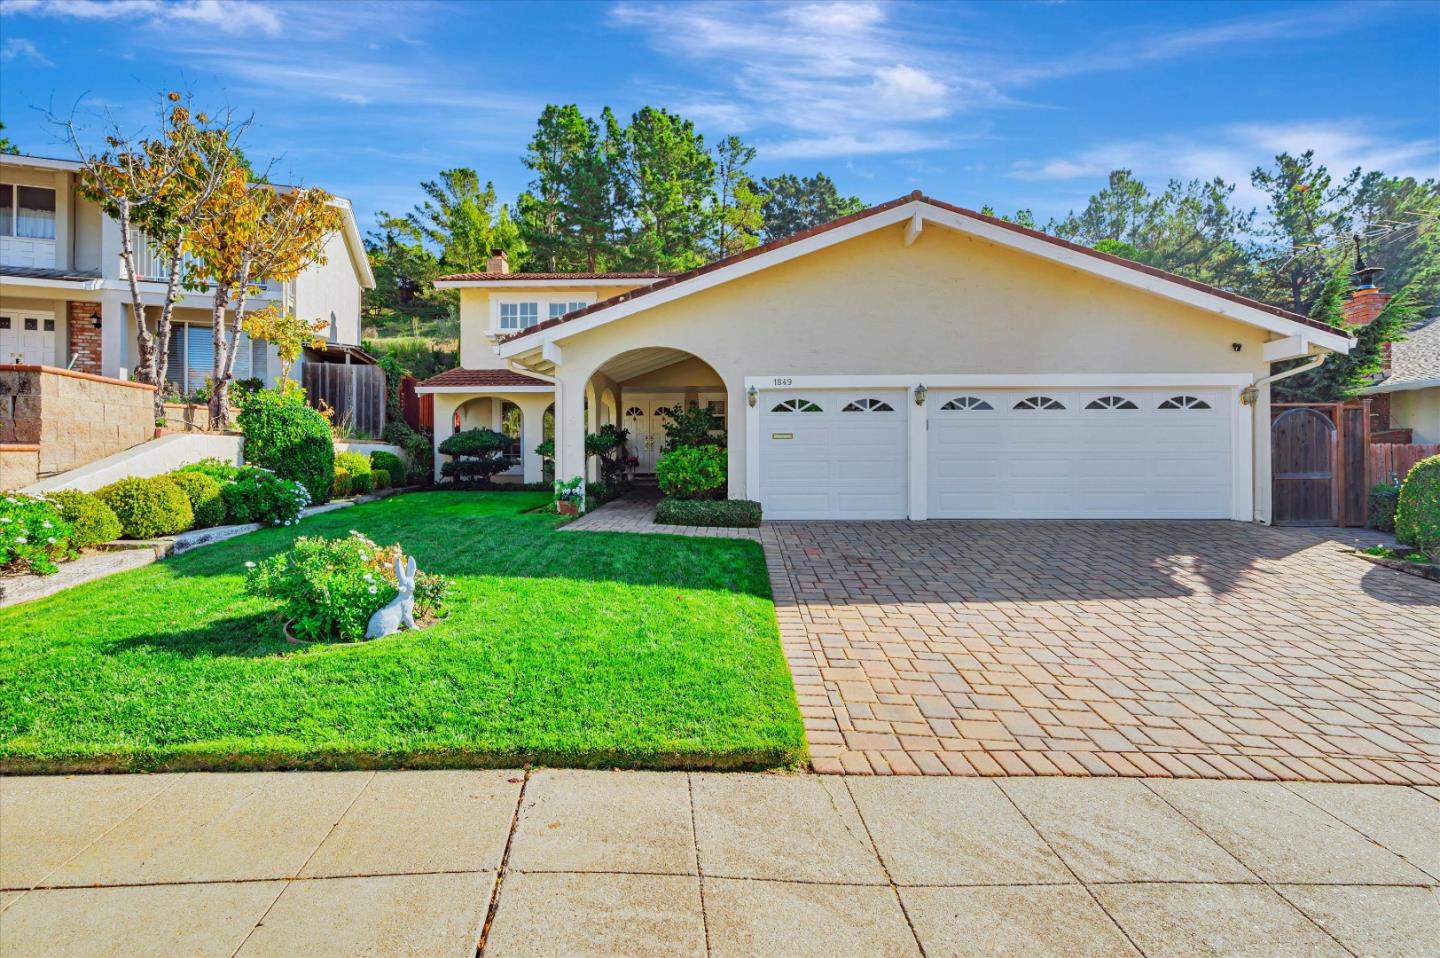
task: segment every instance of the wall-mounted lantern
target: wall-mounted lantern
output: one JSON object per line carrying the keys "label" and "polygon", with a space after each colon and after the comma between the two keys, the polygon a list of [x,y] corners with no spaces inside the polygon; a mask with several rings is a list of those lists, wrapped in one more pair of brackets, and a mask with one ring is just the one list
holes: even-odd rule
{"label": "wall-mounted lantern", "polygon": [[917,406],[923,406],[927,395],[927,388],[922,384],[915,386],[914,395],[914,401]]}
{"label": "wall-mounted lantern", "polygon": [[747,402],[750,407],[756,406],[758,399],[758,389],[753,385],[746,390]]}

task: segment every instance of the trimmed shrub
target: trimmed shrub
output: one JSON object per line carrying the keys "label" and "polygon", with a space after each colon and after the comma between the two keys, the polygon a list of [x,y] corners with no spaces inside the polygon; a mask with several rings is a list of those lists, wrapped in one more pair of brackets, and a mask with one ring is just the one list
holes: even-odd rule
{"label": "trimmed shrub", "polygon": [[41,576],[57,572],[56,561],[73,557],[76,550],[71,546],[72,526],[62,518],[56,504],[48,500],[17,493],[8,493],[0,497],[0,571],[27,571]]}
{"label": "trimmed shrub", "polygon": [[197,471],[176,471],[168,476],[185,494],[190,502],[194,517],[193,528],[207,528],[221,524],[225,521],[227,509],[221,494],[222,487],[220,482],[210,476]]}
{"label": "trimmed shrub", "polygon": [[1384,483],[1373,485],[1368,498],[1367,526],[1382,532],[1393,533],[1395,529],[1395,519],[1400,489],[1399,485]]}
{"label": "trimmed shrub", "polygon": [[724,494],[727,478],[727,455],[724,449],[714,446],[682,446],[662,455],[657,462],[656,469],[657,481],[661,489],[667,496],[679,499],[716,499]]}
{"label": "trimmed shrub", "polygon": [[177,484],[167,476],[150,477],[127,477],[96,491],[96,496],[114,511],[121,525],[123,537],[133,539],[148,539],[176,534],[190,528],[195,518],[189,499]]}
{"label": "trimmed shrub", "polygon": [[[371,453],[370,458],[372,472],[378,474],[383,472],[388,474],[390,486],[397,487],[404,485],[406,477],[406,468],[404,462],[397,456],[387,451],[379,450]],[[381,488],[377,477],[377,488]]]}
{"label": "trimmed shrub", "polygon": [[374,474],[370,472],[356,473],[351,475],[351,493],[358,496],[365,495],[373,491],[374,487]]}
{"label": "trimmed shrub", "polygon": [[453,458],[442,465],[441,474],[448,478],[487,481],[494,475],[507,469],[509,465],[502,453],[509,443],[509,439],[502,434],[487,428],[477,428],[454,433],[440,444],[439,452]]}
{"label": "trimmed shrub", "polygon": [[352,477],[363,474],[368,474],[372,472],[371,458],[365,454],[357,451],[347,451],[338,453],[335,457],[335,468],[344,468],[349,471]]}
{"label": "trimmed shrub", "polygon": [[184,473],[195,472],[206,475],[222,484],[235,481],[247,467],[237,466],[214,457],[210,457],[181,467],[174,473]]}
{"label": "trimmed shrub", "polygon": [[348,469],[337,466],[334,470],[331,495],[335,498],[344,498],[350,496],[352,489],[352,477]]}
{"label": "trimmed shrub", "polygon": [[1395,519],[1395,533],[1398,541],[1412,546],[1436,558],[1440,558],[1440,456],[1432,456],[1415,464],[1408,473],[1400,490]]}
{"label": "trimmed shrub", "polygon": [[312,502],[307,488],[297,480],[282,479],[265,469],[247,466],[242,468],[236,480],[223,486],[221,491],[229,521],[233,523],[257,522],[272,525],[292,525],[298,522],[302,510]]}
{"label": "trimmed shrub", "polygon": [[433,480],[434,452],[430,435],[413,429],[400,418],[392,418],[387,422],[382,434],[383,440],[404,449],[409,465],[407,476],[413,484],[429,485]]}
{"label": "trimmed shrub", "polygon": [[735,528],[757,528],[761,522],[761,506],[759,502],[744,500],[687,500],[667,498],[658,502],[654,521],[658,524]]}
{"label": "trimmed shrub", "polygon": [[54,503],[62,519],[71,525],[70,545],[78,550],[118,539],[122,532],[121,525],[113,510],[93,494],[74,490],[62,490],[46,494],[49,500]]}
{"label": "trimmed shrub", "polygon": [[377,469],[372,472],[371,477],[373,481],[375,491],[391,488],[392,484],[391,476],[389,472],[383,469]]}
{"label": "trimmed shrub", "polygon": [[313,502],[324,502],[330,497],[334,476],[335,454],[330,426],[323,416],[296,396],[265,390],[242,398],[237,422],[245,438],[244,450],[246,461],[270,469],[279,477],[297,480],[305,485]]}

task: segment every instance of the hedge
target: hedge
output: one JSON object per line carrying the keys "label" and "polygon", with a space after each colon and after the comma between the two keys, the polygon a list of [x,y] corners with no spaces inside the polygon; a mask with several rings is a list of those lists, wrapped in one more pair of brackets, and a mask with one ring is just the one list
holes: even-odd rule
{"label": "hedge", "polygon": [[208,528],[222,524],[225,520],[227,511],[222,495],[222,487],[219,481],[199,471],[177,471],[169,474],[168,478],[177,485],[189,500],[194,517],[193,528]]}
{"label": "hedge", "polygon": [[406,468],[404,462],[396,455],[387,451],[377,450],[369,455],[373,473],[386,472],[389,476],[389,485],[393,487],[404,486],[406,477]]}
{"label": "hedge", "polygon": [[124,538],[149,539],[159,536],[173,535],[188,529],[195,519],[189,499],[176,483],[164,476],[146,478],[132,477],[123,479],[97,490],[96,496],[114,511],[121,525]]}
{"label": "hedge", "polygon": [[1372,486],[1368,498],[1367,526],[1382,532],[1391,533],[1395,532],[1395,519],[1400,489],[1398,485],[1383,483]]}
{"label": "hedge", "polygon": [[74,549],[82,549],[118,539],[122,532],[121,524],[113,510],[93,494],[74,490],[60,490],[45,495],[58,509],[60,517],[71,525],[70,543]]}
{"label": "hedge", "polygon": [[237,422],[245,438],[244,451],[246,462],[269,468],[280,477],[298,480],[305,485],[315,505],[330,499],[334,477],[335,453],[330,425],[323,416],[300,399],[270,390],[265,390],[243,398]]}
{"label": "hedge", "polygon": [[748,500],[692,500],[665,498],[657,504],[654,521],[658,524],[734,528],[758,528],[762,517],[761,503]]}
{"label": "hedge", "polygon": [[1422,460],[1412,467],[1405,479],[1399,495],[1395,521],[1395,533],[1398,540],[1433,556],[1440,556],[1440,456],[1433,456]]}

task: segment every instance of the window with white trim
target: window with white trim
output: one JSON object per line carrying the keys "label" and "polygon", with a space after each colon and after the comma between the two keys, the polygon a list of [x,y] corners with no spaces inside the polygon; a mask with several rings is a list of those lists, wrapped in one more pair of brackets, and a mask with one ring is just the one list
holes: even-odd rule
{"label": "window with white trim", "polygon": [[1211,409],[1210,405],[1202,399],[1188,395],[1180,395],[1168,399],[1160,403],[1158,409],[1165,410]]}
{"label": "window with white trim", "polygon": [[[213,330],[211,326],[177,323],[172,326],[165,379],[184,395],[201,390],[207,380],[213,378],[214,352]],[[233,381],[257,378],[268,382],[268,344],[261,340],[253,340],[242,330],[234,344],[235,355],[232,367]]]}
{"label": "window with white trim", "polygon": [[993,410],[991,404],[978,397],[968,395],[955,398],[945,403],[939,408],[943,411]]}
{"label": "window with white trim", "polygon": [[553,320],[558,319],[570,312],[581,309],[590,304],[584,301],[550,301],[548,305],[548,319]]}
{"label": "window with white trim", "polygon": [[822,407],[808,399],[797,398],[780,402],[772,408],[772,413],[807,412],[823,412]]}
{"label": "window with white trim", "polygon": [[1056,399],[1046,396],[1031,396],[1017,402],[1013,408],[1017,410],[1064,410],[1066,407]]}
{"label": "window with white trim", "polygon": [[55,240],[56,200],[56,190],[47,188],[27,186],[0,182],[0,236],[48,240]]}
{"label": "window with white trim", "polygon": [[842,408],[842,412],[894,412],[893,407],[882,400],[874,398],[861,398],[847,404]]}
{"label": "window with white trim", "polygon": [[524,301],[520,302],[500,302],[499,307],[499,321],[501,330],[516,331],[531,328],[538,324],[539,308],[539,301]]}
{"label": "window with white trim", "polygon": [[1086,410],[1137,410],[1138,406],[1133,401],[1123,397],[1114,395],[1107,395],[1092,400],[1086,406]]}

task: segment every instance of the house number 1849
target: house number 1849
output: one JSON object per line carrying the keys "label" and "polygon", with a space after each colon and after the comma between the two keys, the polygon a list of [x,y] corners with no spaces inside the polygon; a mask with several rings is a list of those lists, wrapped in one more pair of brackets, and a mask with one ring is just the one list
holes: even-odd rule
{"label": "house number 1849", "polygon": [[773,386],[788,386],[792,384],[792,379],[787,377],[783,378],[776,377],[773,381]]}

